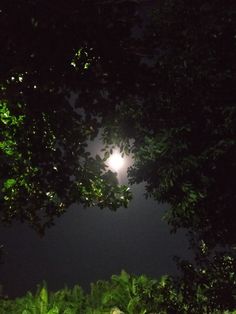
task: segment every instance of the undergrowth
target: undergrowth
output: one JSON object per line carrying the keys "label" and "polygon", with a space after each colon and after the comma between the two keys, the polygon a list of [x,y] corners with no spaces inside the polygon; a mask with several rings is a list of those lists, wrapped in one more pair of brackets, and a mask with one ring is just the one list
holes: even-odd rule
{"label": "undergrowth", "polygon": [[[54,292],[49,292],[46,283],[39,285],[35,294],[29,292],[23,297],[12,300],[5,297],[0,298],[0,314],[160,314],[195,313],[184,301],[182,296],[175,288],[173,279],[168,276],[164,276],[157,280],[151,279],[144,275],[138,276],[130,275],[123,270],[120,275],[113,275],[109,281],[100,280],[95,283],[92,283],[90,293],[86,295],[80,286],[76,285],[71,289],[67,288]],[[231,312],[227,311],[222,312],[214,311],[209,312],[203,308],[201,313],[213,313],[236,314],[236,311]]]}

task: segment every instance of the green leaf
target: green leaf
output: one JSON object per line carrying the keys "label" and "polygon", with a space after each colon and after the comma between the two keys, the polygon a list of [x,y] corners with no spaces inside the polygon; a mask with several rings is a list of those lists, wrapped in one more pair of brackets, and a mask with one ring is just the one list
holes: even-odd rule
{"label": "green leaf", "polygon": [[16,180],[12,178],[7,180],[4,182],[4,186],[7,190],[8,189],[15,185],[16,184]]}
{"label": "green leaf", "polygon": [[48,302],[48,293],[46,288],[44,287],[43,287],[40,292],[39,295],[39,302],[40,314],[45,314],[47,310]]}
{"label": "green leaf", "polygon": [[[48,314],[59,314],[59,310],[57,306],[55,306],[46,313]],[[67,311],[68,312],[64,311],[64,314],[73,314],[72,311],[69,312]]]}
{"label": "green leaf", "polygon": [[110,154],[107,150],[104,155],[104,159],[107,160],[110,156]]}
{"label": "green leaf", "polygon": [[135,297],[131,299],[128,304],[127,309],[128,313],[132,314],[133,312],[134,314],[137,309],[138,304],[139,306],[140,301],[139,297]]}

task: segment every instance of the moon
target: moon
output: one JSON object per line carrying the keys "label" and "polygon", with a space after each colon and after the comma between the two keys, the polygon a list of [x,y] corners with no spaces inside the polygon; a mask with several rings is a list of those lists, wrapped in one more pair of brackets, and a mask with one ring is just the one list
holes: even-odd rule
{"label": "moon", "polygon": [[118,152],[114,152],[108,159],[107,161],[108,165],[113,171],[118,172],[124,165],[124,158],[122,158],[121,154]]}

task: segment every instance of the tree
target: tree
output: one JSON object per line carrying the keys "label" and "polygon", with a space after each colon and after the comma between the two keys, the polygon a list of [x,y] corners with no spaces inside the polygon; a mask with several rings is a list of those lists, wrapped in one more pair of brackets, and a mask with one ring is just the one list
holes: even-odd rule
{"label": "tree", "polygon": [[182,297],[183,304],[189,305],[187,312],[190,313],[196,313],[200,312],[211,313],[218,311],[221,313],[225,310],[235,310],[236,304],[236,291],[235,278],[236,274],[235,271],[236,267],[235,262],[235,258],[233,255],[226,252],[219,252],[210,258],[203,255],[198,260],[197,266],[187,261],[176,261],[181,271],[181,274],[175,282],[175,288]]}
{"label": "tree", "polygon": [[[104,133],[105,140],[109,143],[119,134],[121,142],[133,138],[131,149],[134,155],[134,164],[129,171],[130,183],[146,182],[147,195],[153,195],[158,202],[168,202],[171,206],[166,218],[175,231],[179,227],[189,228],[192,234],[197,236],[198,241],[204,240],[210,248],[218,244],[233,245],[236,241],[234,224],[235,204],[236,204],[234,182],[236,166],[235,160],[236,154],[235,135],[236,115],[234,79],[235,56],[235,3],[230,1],[226,4],[221,1],[198,1],[194,3],[186,1],[160,1],[159,7],[154,15],[153,21],[146,30],[144,43],[152,41],[152,56],[151,63],[145,65],[149,68],[149,76],[139,84],[145,87],[146,79],[151,87],[142,89],[135,101],[131,99],[118,105],[112,120],[118,123],[108,123]],[[160,53],[153,53],[158,49]]]}
{"label": "tree", "polygon": [[[36,223],[40,216],[31,216],[40,208],[50,216],[58,214],[71,203],[77,201],[87,204],[109,205],[115,208],[127,201],[128,195],[124,196],[125,188],[119,189],[113,179],[106,183],[107,176],[113,175],[104,173],[104,160],[98,158],[94,162],[85,150],[86,140],[95,138],[100,126],[104,128],[103,139],[107,145],[118,144],[125,153],[134,153],[134,164],[129,173],[131,183],[146,181],[147,194],[153,195],[158,201],[170,203],[171,208],[166,217],[173,228],[186,227],[210,245],[235,243],[235,234],[233,222],[235,195],[233,185],[235,170],[235,94],[232,68],[235,64],[234,22],[235,6],[231,0],[225,5],[220,1],[198,1],[194,4],[183,1],[161,1],[153,12],[153,18],[148,20],[141,35],[135,36],[133,28],[142,26],[138,13],[138,1],[121,1],[75,2],[46,4],[38,0],[28,2],[23,0],[16,3],[6,1],[2,3],[1,38],[6,44],[1,47],[1,62],[4,66],[1,76],[1,113],[9,115],[8,122],[2,119],[2,192],[4,219],[10,221],[13,216]],[[100,197],[112,187],[112,192],[106,201]],[[68,99],[73,90],[75,100],[72,106]],[[24,206],[25,195],[31,195]],[[16,203],[8,204],[12,196]],[[13,195],[17,189],[19,197]],[[15,152],[9,154],[9,149]]]}
{"label": "tree", "polygon": [[[235,22],[236,6],[234,1],[210,0],[198,0],[194,2],[183,0],[162,0],[152,5],[152,17],[140,18],[145,1],[73,1],[57,1],[24,0],[12,1],[2,0],[1,5],[0,34],[1,38],[0,57],[1,70],[0,75],[0,128],[1,172],[0,183],[1,219],[9,223],[14,219],[26,221],[41,233],[53,222],[53,217],[60,214],[73,202],[115,209],[119,206],[127,204],[130,194],[126,187],[118,185],[114,175],[105,169],[104,162],[112,145],[118,145],[123,153],[133,153],[134,163],[128,173],[131,184],[145,181],[147,196],[152,195],[157,201],[171,204],[165,218],[175,230],[183,226],[191,232],[194,245],[203,246],[209,251],[219,245],[229,246],[231,254],[234,255],[233,246],[236,242],[236,233],[234,225],[235,197],[234,180],[236,172],[235,125],[236,110],[235,101]],[[96,136],[102,126],[105,156],[92,158],[86,150],[86,142]],[[195,296],[198,288],[191,292],[189,278],[199,279],[201,290],[205,283],[197,269],[191,278],[191,272],[186,272],[184,290]],[[213,264],[207,258],[208,268],[215,264],[217,271],[215,276],[221,276],[222,268],[216,260]],[[226,286],[232,288],[228,275],[236,270],[233,261],[227,273]],[[213,283],[212,274],[209,269],[208,281]],[[218,295],[216,286],[209,295]],[[231,301],[226,306],[233,306]],[[216,299],[223,304],[224,300]]]}
{"label": "tree", "polygon": [[[119,58],[122,40],[125,41],[129,36],[130,29],[135,19],[133,2],[129,1],[124,5],[120,0],[117,4],[102,1],[91,3],[80,1],[61,2],[23,1],[1,1],[1,39],[4,44],[0,49],[0,58],[3,65],[0,76],[1,92],[0,102],[1,124],[0,144],[1,154],[1,178],[0,182],[1,218],[4,222],[10,222],[14,219],[26,221],[39,232],[43,234],[45,227],[52,225],[54,215],[60,215],[74,201],[86,206],[93,205],[115,209],[120,206],[126,206],[131,194],[126,186],[118,186],[115,175],[105,169],[104,159],[98,156],[94,160],[86,150],[86,142],[96,136],[101,125],[96,107],[102,113],[107,111],[111,103],[105,96],[106,86],[112,86],[117,78],[115,77],[107,83],[105,70],[101,68],[99,59],[102,54],[105,63],[111,67],[122,65],[123,71],[128,62],[126,58]],[[69,100],[72,94],[80,97],[75,104]],[[118,59],[120,64],[115,64]],[[95,100],[98,104],[94,105]]]}
{"label": "tree", "polygon": [[[47,213],[55,212],[54,205],[65,207],[75,200],[86,203],[98,198],[98,194],[94,196],[93,184],[104,192],[109,190],[104,181],[100,182],[104,165],[101,159],[94,161],[85,152],[85,141],[95,137],[100,127],[104,127],[103,138],[106,144],[117,144],[126,152],[133,152],[135,162],[129,173],[131,183],[145,181],[147,185],[147,193],[152,195],[159,201],[168,202],[172,207],[166,217],[173,228],[187,227],[210,245],[235,243],[235,232],[231,217],[234,213],[235,197],[233,185],[235,170],[235,93],[233,81],[233,66],[235,62],[234,24],[235,6],[231,0],[225,5],[220,1],[198,1],[194,4],[183,1],[160,1],[151,21],[145,28],[142,36],[132,36],[133,28],[141,23],[137,13],[137,1],[85,2],[51,3],[47,4],[37,0],[29,2],[23,0],[17,3],[4,1],[2,5],[1,36],[6,45],[1,47],[1,63],[5,65],[1,73],[2,151],[2,208],[6,208],[5,221],[15,216],[36,222],[31,213],[44,206]],[[36,208],[22,213],[23,204],[22,196],[26,194],[34,197],[25,206]],[[20,192],[14,210],[9,210],[9,200],[18,188]],[[113,185],[113,197],[117,191],[119,202],[114,207],[123,204],[120,190]],[[74,107],[67,101],[73,90],[75,97]],[[115,199],[101,202],[102,206],[115,203]],[[51,204],[47,209],[43,204]],[[78,180],[86,177],[85,181]]]}

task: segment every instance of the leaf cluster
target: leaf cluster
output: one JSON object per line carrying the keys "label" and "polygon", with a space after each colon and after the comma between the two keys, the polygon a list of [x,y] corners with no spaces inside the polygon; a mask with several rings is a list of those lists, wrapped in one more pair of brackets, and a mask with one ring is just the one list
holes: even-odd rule
{"label": "leaf cluster", "polygon": [[[188,264],[182,265],[185,275],[178,284],[172,277],[164,276],[157,280],[151,279],[143,275],[139,276],[130,275],[123,270],[120,275],[113,275],[109,281],[100,280],[92,284],[90,293],[86,295],[78,284],[71,289],[65,288],[56,292],[49,292],[45,283],[38,287],[37,291],[34,295],[29,291],[24,297],[13,300],[5,299],[0,299],[0,313],[31,314],[73,314],[78,313],[83,314],[121,314],[125,313],[130,314],[142,314],[161,313],[165,314],[178,313],[191,313],[195,314],[200,313],[234,313],[235,303],[235,297],[233,291],[227,290],[223,295],[219,294],[227,287],[220,285],[228,280],[223,276],[221,283],[216,283],[212,277],[210,281],[205,281],[204,277],[211,277],[215,269],[219,275],[226,274],[227,270],[223,270],[223,267],[230,268],[233,261],[230,257],[224,256],[222,260],[218,259],[217,266],[213,271],[210,266],[198,270],[193,268]],[[231,272],[227,272],[231,277],[231,282],[235,288]],[[229,299],[232,297],[233,302],[227,303],[225,299]],[[217,295],[221,299],[216,299]]]}

